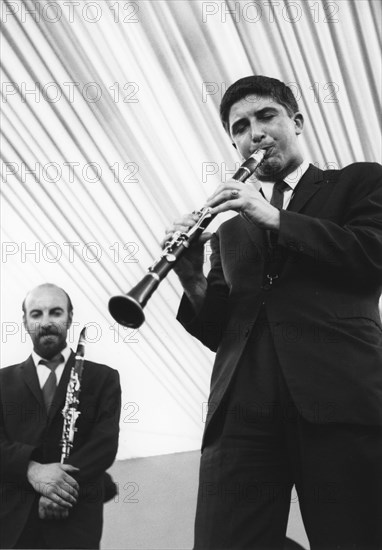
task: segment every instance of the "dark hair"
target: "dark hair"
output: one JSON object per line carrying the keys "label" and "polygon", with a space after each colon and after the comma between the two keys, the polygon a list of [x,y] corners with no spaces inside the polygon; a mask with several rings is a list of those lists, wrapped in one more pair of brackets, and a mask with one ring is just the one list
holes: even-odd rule
{"label": "dark hair", "polygon": [[[46,287],[53,287],[57,288],[62,291],[65,295],[67,299],[68,304],[67,305],[69,314],[73,312],[73,307],[72,302],[69,296],[65,290],[53,284],[49,283],[47,283],[40,285],[35,288]],[[25,315],[26,313],[25,303],[28,296],[31,291],[26,295],[22,303],[22,310]]]}
{"label": "dark hair", "polygon": [[227,89],[222,99],[220,106],[220,117],[226,131],[229,132],[229,115],[232,105],[241,99],[252,94],[272,97],[274,101],[285,107],[290,117],[299,110],[297,102],[290,88],[280,81],[276,79],[259,75],[253,75],[238,80]]}

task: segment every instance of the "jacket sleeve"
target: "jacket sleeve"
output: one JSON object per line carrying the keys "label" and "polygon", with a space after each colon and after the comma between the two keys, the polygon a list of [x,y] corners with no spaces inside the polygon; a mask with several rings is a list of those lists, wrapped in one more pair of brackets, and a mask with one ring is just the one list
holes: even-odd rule
{"label": "jacket sleeve", "polygon": [[[79,481],[95,479],[101,475],[105,470],[111,466],[115,458],[118,447],[119,424],[121,405],[121,391],[119,379],[119,373],[115,370],[110,368],[107,375],[102,384],[99,398],[96,404],[97,408],[97,412],[93,422],[92,428],[87,434],[85,439],[82,439],[76,450],[75,446],[67,461],[68,463],[80,468]],[[80,427],[78,436],[80,436]]]}
{"label": "jacket sleeve", "polygon": [[343,221],[339,224],[329,219],[321,219],[286,210],[280,211],[280,229],[278,239],[278,244],[295,253],[313,258],[317,261],[319,266],[337,275],[358,280],[372,280],[376,282],[382,282],[382,166],[376,163],[367,163],[367,173],[364,162],[351,167],[356,173],[350,173],[350,166],[343,170],[343,178],[347,177],[352,179],[343,209],[344,214]]}
{"label": "jacket sleeve", "polygon": [[33,459],[33,453],[36,449],[36,447],[32,445],[18,441],[10,441],[6,435],[5,428],[3,407],[1,403],[0,404],[0,476],[2,480],[24,482],[26,478],[29,461]]}
{"label": "jacket sleeve", "polygon": [[[15,438],[9,434],[13,431],[7,427],[16,422],[21,422],[26,415],[35,419],[39,419],[40,411],[38,408],[29,407],[23,408],[23,403],[16,399],[18,391],[18,365],[12,365],[12,366],[0,369],[0,479],[9,482],[25,482],[29,461],[33,459],[33,453],[37,451],[37,446],[33,437],[26,438],[20,437]],[[35,430],[33,430],[33,435],[38,434],[40,429],[37,422]]]}
{"label": "jacket sleeve", "polygon": [[207,294],[202,308],[197,316],[189,300],[185,294],[183,295],[177,315],[177,319],[186,329],[191,334],[213,351],[217,351],[228,317],[228,301],[229,289],[225,281],[222,268],[220,254],[219,239],[218,234],[213,234],[211,241],[211,268],[207,278]]}

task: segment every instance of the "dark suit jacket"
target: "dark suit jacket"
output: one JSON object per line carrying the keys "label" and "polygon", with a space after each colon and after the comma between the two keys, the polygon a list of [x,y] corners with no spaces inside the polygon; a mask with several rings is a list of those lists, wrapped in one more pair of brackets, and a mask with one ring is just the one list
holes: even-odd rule
{"label": "dark suit jacket", "polygon": [[[188,331],[217,353],[212,376],[209,412],[207,418],[205,436],[229,386],[262,304],[266,309],[278,358],[292,398],[304,417],[313,422],[344,422],[382,425],[382,332],[378,305],[382,280],[382,167],[375,163],[356,163],[341,170],[324,172],[311,165],[298,184],[288,210],[281,210],[281,222],[277,245],[272,260],[268,258],[265,231],[237,216],[222,224],[211,240],[212,251],[207,296],[203,309],[196,318],[187,297],[182,298],[178,318]],[[269,284],[268,274],[279,275]]]}
{"label": "dark suit jacket", "polygon": [[[75,360],[73,351],[60,380],[50,412],[47,416],[33,360],[30,356],[24,363],[0,369],[1,384],[0,389],[1,503],[0,521],[2,530],[0,537],[1,548],[13,547],[24,526],[34,502],[39,496],[27,481],[26,476],[28,463],[31,459],[43,463],[59,462],[61,454],[60,442],[62,434],[63,418],[61,412],[63,408],[71,369]],[[118,372],[104,365],[85,361],[80,394],[79,416],[76,425],[79,430],[75,433],[73,450],[66,462],[81,469],[77,478],[80,485],[80,498],[66,520],[42,520],[44,536],[49,547],[56,548],[78,547],[93,548],[98,546],[102,531],[103,493],[102,477],[105,471],[113,462],[117,451],[119,427],[120,403],[120,389]]]}

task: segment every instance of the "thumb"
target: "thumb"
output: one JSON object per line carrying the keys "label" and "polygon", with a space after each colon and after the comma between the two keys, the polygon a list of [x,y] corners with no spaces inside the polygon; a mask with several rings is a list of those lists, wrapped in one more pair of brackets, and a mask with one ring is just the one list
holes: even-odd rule
{"label": "thumb", "polygon": [[210,240],[213,234],[209,232],[203,232],[199,238],[199,243],[205,244],[208,240]]}
{"label": "thumb", "polygon": [[79,468],[69,464],[61,464],[62,469],[67,472],[76,472],[80,470]]}

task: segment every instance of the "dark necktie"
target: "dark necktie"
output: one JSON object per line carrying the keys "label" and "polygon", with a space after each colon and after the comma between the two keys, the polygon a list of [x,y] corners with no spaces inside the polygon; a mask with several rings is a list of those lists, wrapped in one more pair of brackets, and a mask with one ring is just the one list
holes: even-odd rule
{"label": "dark necktie", "polygon": [[[285,182],[281,180],[282,181],[276,181],[273,187],[271,199],[270,204],[280,210],[283,208],[284,198],[284,192],[290,187]],[[277,242],[277,233],[269,230],[269,238],[271,247],[275,247]]]}
{"label": "dark necktie", "polygon": [[64,361],[64,357],[60,353],[57,357],[50,360],[46,360],[42,359],[38,362],[48,367],[51,371],[42,389],[43,397],[47,412],[49,412],[55,393],[57,386],[57,379],[55,371],[59,364]]}
{"label": "dark necktie", "polygon": [[284,197],[284,193],[288,188],[290,186],[283,181],[276,181],[273,187],[272,195],[271,197],[270,204],[280,210],[283,208]]}

